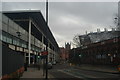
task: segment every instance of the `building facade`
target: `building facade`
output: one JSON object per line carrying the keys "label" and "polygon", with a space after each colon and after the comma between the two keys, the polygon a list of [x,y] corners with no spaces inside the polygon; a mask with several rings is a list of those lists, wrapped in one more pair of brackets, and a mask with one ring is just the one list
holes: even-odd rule
{"label": "building facade", "polygon": [[104,40],[94,43],[89,44],[81,47],[72,49],[70,52],[70,59],[69,59],[72,63],[79,64],[98,64],[102,65],[100,64],[105,65],[119,65],[120,63],[120,35],[116,36],[118,37],[112,37],[114,38]]}
{"label": "building facade", "polygon": [[83,35],[80,35],[79,38],[80,42],[80,46],[83,46],[88,45],[92,43],[96,43],[102,41],[114,38],[114,37],[118,37],[120,33],[120,31],[115,29],[116,28],[112,28],[111,32],[110,30],[109,32],[105,27],[104,31],[100,31],[100,29],[96,30],[98,31],[93,33],[93,32]]}
{"label": "building facade", "polygon": [[60,51],[61,53],[60,54],[61,60],[66,61],[69,59],[69,52],[71,48],[71,43],[65,43],[65,49],[64,47],[60,47]]}
{"label": "building facade", "polygon": [[[59,60],[59,48],[57,43],[53,35],[45,21],[40,11],[13,11],[11,12],[3,12],[2,15],[2,33],[0,36],[0,41],[2,45],[2,47],[4,47],[2,51],[3,57],[3,68],[4,66],[3,73],[4,73],[2,76],[12,73],[24,67],[24,63],[31,64],[39,64],[42,59],[38,57],[40,56],[42,51],[46,51],[47,48],[48,54],[48,61],[50,62]],[[11,58],[7,54],[12,55]],[[11,67],[7,67],[9,66],[7,64],[11,65]],[[9,58],[9,61],[5,59]],[[19,62],[17,62],[13,61],[15,60]],[[4,62],[7,61],[6,63]],[[12,58],[13,56],[13,60]],[[12,65],[13,64],[15,65]]]}

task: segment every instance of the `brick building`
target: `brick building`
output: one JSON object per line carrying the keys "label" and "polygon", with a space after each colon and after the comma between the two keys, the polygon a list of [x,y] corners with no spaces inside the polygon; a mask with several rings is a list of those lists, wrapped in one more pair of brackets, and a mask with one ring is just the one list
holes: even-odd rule
{"label": "brick building", "polygon": [[69,59],[69,52],[71,48],[71,44],[69,43],[65,43],[65,49],[64,47],[60,47],[61,55],[60,53],[61,60],[65,61]]}

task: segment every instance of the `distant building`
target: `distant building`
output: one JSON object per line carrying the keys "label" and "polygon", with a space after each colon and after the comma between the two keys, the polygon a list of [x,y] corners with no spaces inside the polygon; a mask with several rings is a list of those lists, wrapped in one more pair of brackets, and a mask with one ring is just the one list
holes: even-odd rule
{"label": "distant building", "polygon": [[69,58],[69,52],[71,48],[71,43],[65,43],[65,59],[68,60]]}
{"label": "distant building", "polygon": [[60,47],[61,55],[60,53],[61,60],[65,61],[69,59],[69,52],[71,48],[71,44],[69,43],[65,43],[65,49],[64,47]]}
{"label": "distant building", "polygon": [[118,37],[120,33],[120,31],[117,30],[116,32],[116,28],[115,30],[113,27],[111,31],[108,31],[105,27],[105,31],[100,32],[102,31],[98,30],[97,31],[97,32],[92,33],[94,32],[92,32],[88,34],[84,35],[80,35],[79,38],[81,45],[82,46],[89,45],[87,44],[95,43],[106,40],[113,38]]}
{"label": "distant building", "polygon": [[98,42],[89,44],[90,45],[86,45],[86,47],[82,48],[84,47],[80,48],[82,47],[77,48],[73,48],[70,52],[70,56],[69,58],[70,62],[74,63],[75,64],[93,64],[106,65],[110,65],[108,66],[112,65],[113,67],[113,65],[117,66],[115,65],[120,65],[120,53],[119,55],[120,51],[120,44],[119,46],[120,42],[120,35],[119,37],[115,37],[110,39]]}
{"label": "distant building", "polygon": [[60,56],[61,60],[65,60],[65,48],[64,47],[60,47]]}
{"label": "distant building", "polygon": [[87,35],[82,35],[80,36],[79,37],[81,46],[83,46],[91,43],[90,37]]}

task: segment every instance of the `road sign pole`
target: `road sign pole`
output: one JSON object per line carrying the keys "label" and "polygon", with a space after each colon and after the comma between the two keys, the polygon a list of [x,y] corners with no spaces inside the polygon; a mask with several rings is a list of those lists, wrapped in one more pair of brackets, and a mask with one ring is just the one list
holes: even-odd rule
{"label": "road sign pole", "polygon": [[48,55],[46,55],[46,79],[48,79]]}

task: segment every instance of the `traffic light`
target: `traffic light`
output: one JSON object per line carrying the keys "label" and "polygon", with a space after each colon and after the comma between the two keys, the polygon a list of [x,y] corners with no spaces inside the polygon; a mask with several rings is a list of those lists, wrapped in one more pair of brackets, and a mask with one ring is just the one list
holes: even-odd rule
{"label": "traffic light", "polygon": [[82,57],[81,53],[80,55],[79,53],[79,57]]}
{"label": "traffic light", "polygon": [[40,54],[38,54],[37,58],[39,59],[40,58]]}
{"label": "traffic light", "polygon": [[38,54],[37,58],[39,59],[40,57]]}

